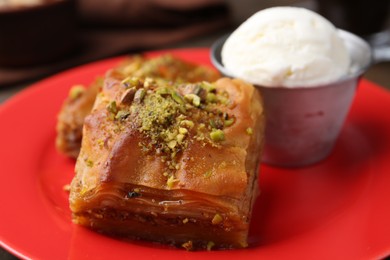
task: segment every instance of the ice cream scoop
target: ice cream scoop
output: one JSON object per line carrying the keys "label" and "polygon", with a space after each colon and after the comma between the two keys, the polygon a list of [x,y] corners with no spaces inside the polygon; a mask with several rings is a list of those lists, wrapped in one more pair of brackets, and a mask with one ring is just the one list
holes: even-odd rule
{"label": "ice cream scoop", "polygon": [[350,56],[343,41],[339,36],[335,27],[328,21],[318,14],[307,9],[295,7],[275,7],[260,11],[248,19],[232,33],[225,43],[222,50],[222,62],[226,69],[232,72],[234,77],[238,77],[258,85],[270,87],[311,87],[328,83],[336,80],[347,74],[350,67]]}
{"label": "ice cream scoop", "polygon": [[370,47],[366,42],[354,34],[334,28],[331,24],[319,16],[310,11],[299,8],[279,7],[261,11],[248,20],[229,36],[220,39],[212,46],[211,59],[214,65],[226,76],[242,78],[258,87],[263,97],[266,116],[265,144],[263,152],[262,161],[275,166],[290,167],[300,167],[319,162],[326,158],[331,152],[343,126],[354,96],[358,81],[361,76],[371,64],[372,58]]}

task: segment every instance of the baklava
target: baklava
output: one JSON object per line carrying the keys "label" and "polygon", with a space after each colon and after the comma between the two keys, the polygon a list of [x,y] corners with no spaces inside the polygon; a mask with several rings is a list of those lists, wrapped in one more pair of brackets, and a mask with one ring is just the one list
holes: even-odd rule
{"label": "baklava", "polygon": [[139,240],[152,241],[184,248],[188,250],[201,250],[243,248],[248,246],[247,240],[252,208],[258,192],[258,167],[263,143],[264,119],[261,96],[253,86],[237,79],[222,78],[213,83],[205,82],[192,83],[174,82],[160,78],[122,77],[111,71],[106,77],[102,91],[98,95],[92,111],[85,119],[81,150],[76,163],[76,174],[71,184],[70,195],[70,205],[75,223],[105,234]]}

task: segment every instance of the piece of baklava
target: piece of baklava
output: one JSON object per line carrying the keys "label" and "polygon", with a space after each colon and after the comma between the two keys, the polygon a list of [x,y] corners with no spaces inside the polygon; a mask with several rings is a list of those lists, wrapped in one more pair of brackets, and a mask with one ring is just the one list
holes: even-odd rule
{"label": "piece of baklava", "polygon": [[264,121],[261,97],[253,86],[236,79],[223,78],[213,83],[176,83],[148,78],[130,78],[120,81],[115,74],[107,75],[103,90],[98,96],[91,113],[85,120],[82,145],[76,165],[76,174],[71,184],[70,203],[74,222],[106,234],[169,244],[192,250],[242,248],[247,247],[247,238],[252,207],[258,192],[257,176],[259,159],[263,140]]}
{"label": "piece of baklava", "polygon": [[[167,54],[150,59],[140,56],[134,56],[126,60],[111,72],[122,78],[131,76],[143,78],[147,77],[160,78],[182,82],[215,81],[220,77],[219,73],[210,68],[190,63]],[[87,88],[80,85],[74,86],[70,91],[68,96],[63,105],[58,117],[57,130],[56,146],[58,150],[67,155],[74,158],[78,156],[80,150],[82,135],[82,129],[85,117],[90,113],[96,97],[102,86],[102,79],[97,79]]]}

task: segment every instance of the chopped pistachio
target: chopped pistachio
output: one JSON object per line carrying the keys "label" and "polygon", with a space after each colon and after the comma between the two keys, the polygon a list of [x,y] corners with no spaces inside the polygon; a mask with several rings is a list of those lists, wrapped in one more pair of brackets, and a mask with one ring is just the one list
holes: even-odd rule
{"label": "chopped pistachio", "polygon": [[117,106],[115,101],[111,101],[107,106],[107,108],[106,106],[108,112],[115,114],[117,113]]}
{"label": "chopped pistachio", "polygon": [[249,135],[252,135],[253,133],[253,129],[249,127],[246,129],[246,133]]}
{"label": "chopped pistachio", "polygon": [[223,220],[222,216],[221,215],[217,213],[218,214],[215,214],[212,220],[212,224],[215,225],[216,225],[222,222]]}
{"label": "chopped pistachio", "polygon": [[176,137],[177,142],[180,144],[181,144],[185,136],[182,134],[178,134]]}
{"label": "chopped pistachio", "polygon": [[167,183],[167,185],[170,190],[173,186],[174,184],[174,183],[179,181],[178,179],[174,179],[176,178],[172,175],[168,178]]}
{"label": "chopped pistachio", "polygon": [[232,125],[234,122],[235,121],[234,118],[229,118],[231,119],[226,119],[224,122],[224,126],[228,127]]}
{"label": "chopped pistachio", "polygon": [[130,112],[129,111],[121,110],[119,111],[118,112],[115,117],[116,119],[123,120],[127,118],[130,114]]}
{"label": "chopped pistachio", "polygon": [[190,101],[190,103],[191,101],[193,105],[197,107],[200,105],[200,97],[195,94],[190,93],[192,94],[187,94],[184,96],[186,100]]}
{"label": "chopped pistachio", "polygon": [[210,137],[213,141],[217,142],[222,141],[225,139],[225,136],[223,131],[219,129],[213,129],[210,133]]}
{"label": "chopped pistachio", "polygon": [[170,94],[170,90],[166,87],[158,87],[160,88],[156,89],[156,93],[160,95],[166,95]]}
{"label": "chopped pistachio", "polygon": [[121,97],[121,103],[126,105],[130,105],[134,98],[136,92],[136,88],[134,87],[130,87],[132,88],[127,89],[123,94]]}
{"label": "chopped pistachio", "polygon": [[211,251],[211,250],[215,245],[216,244],[212,241],[209,241],[207,245],[207,251]]}
{"label": "chopped pistachio", "polygon": [[221,95],[218,95],[217,97],[220,103],[225,104],[223,105],[228,105],[230,101],[229,98],[226,97]]}
{"label": "chopped pistachio", "polygon": [[165,131],[166,135],[166,138],[165,139],[167,142],[172,140],[176,139],[177,133],[177,131],[175,130],[171,131]]}
{"label": "chopped pistachio", "polygon": [[217,128],[216,124],[214,119],[210,119],[209,122],[210,126],[213,128]]}
{"label": "chopped pistachio", "polygon": [[174,149],[177,144],[177,141],[176,140],[172,140],[168,143],[168,147],[172,149]]}
{"label": "chopped pistachio", "polygon": [[144,98],[146,94],[146,93],[145,89],[141,88],[142,89],[138,89],[135,94],[134,97],[134,101],[138,103],[141,103]]}
{"label": "chopped pistachio", "polygon": [[192,128],[194,125],[193,121],[189,120],[182,120],[180,123],[181,126],[186,126],[190,128]]}
{"label": "chopped pistachio", "polygon": [[205,124],[204,123],[200,123],[198,127],[199,130],[205,129]]}
{"label": "chopped pistachio", "polygon": [[195,138],[197,141],[204,141],[205,137],[204,139],[204,135],[200,135]]}
{"label": "chopped pistachio", "polygon": [[179,104],[183,105],[185,104],[183,99],[181,95],[178,92],[174,91],[171,94],[171,95],[174,101],[178,103]]}
{"label": "chopped pistachio", "polygon": [[82,95],[81,94],[85,92],[85,90],[84,86],[80,85],[76,85],[72,87],[69,92],[69,97],[73,100],[77,99],[77,98]]}
{"label": "chopped pistachio", "polygon": [[214,85],[211,83],[204,81],[201,83],[201,87],[203,87],[205,89],[209,92],[215,92],[216,88],[215,85]]}
{"label": "chopped pistachio", "polygon": [[134,77],[129,77],[125,78],[125,79],[121,81],[121,84],[125,86],[127,88],[131,86],[138,86],[140,82],[138,78]]}
{"label": "chopped pistachio", "polygon": [[179,133],[183,135],[188,133],[188,130],[186,128],[180,127],[179,128]]}
{"label": "chopped pistachio", "polygon": [[206,100],[208,103],[216,103],[218,101],[217,96],[213,93],[207,93]]}
{"label": "chopped pistachio", "polygon": [[180,121],[185,119],[187,117],[185,115],[181,114],[178,116],[177,115],[177,119],[180,120]]}
{"label": "chopped pistachio", "polygon": [[140,193],[140,189],[138,188],[134,188],[133,191],[139,193]]}
{"label": "chopped pistachio", "polygon": [[[149,153],[154,150],[160,158],[161,162],[165,164],[166,172],[162,174],[167,177],[167,187],[172,187],[177,180],[171,176],[180,166],[177,161],[183,150],[194,140],[199,140],[203,146],[213,141],[218,142],[226,139],[223,130],[225,125],[231,125],[234,120],[229,118],[226,112],[224,113],[216,106],[207,104],[207,94],[211,102],[219,102],[219,96],[225,99],[228,98],[228,93],[221,92],[217,92],[215,85],[206,82],[193,84],[188,84],[181,82],[174,84],[168,81],[154,79],[153,85],[149,86],[146,79],[140,82],[135,89],[134,97],[130,104],[130,108],[125,108],[125,110],[130,110],[131,115],[134,115],[134,123],[137,127],[139,132],[149,139],[149,143],[143,145],[145,153]],[[121,118],[123,112],[118,111],[117,118]],[[181,89],[190,94],[182,95]],[[119,126],[124,127],[124,124],[116,124]],[[213,142],[212,146],[219,146]],[[124,117],[129,116],[125,112]],[[194,123],[199,121],[199,125]],[[191,130],[196,125],[196,129]],[[204,175],[208,177],[209,173]],[[211,121],[210,125],[206,124]]]}
{"label": "chopped pistachio", "polygon": [[152,84],[153,83],[153,79],[151,78],[145,78],[144,82],[144,86],[145,88],[149,88]]}

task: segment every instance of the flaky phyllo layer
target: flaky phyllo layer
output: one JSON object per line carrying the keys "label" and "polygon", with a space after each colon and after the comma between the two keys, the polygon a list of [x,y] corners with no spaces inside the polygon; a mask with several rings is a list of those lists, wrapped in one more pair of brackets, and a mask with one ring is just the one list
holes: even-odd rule
{"label": "flaky phyllo layer", "polygon": [[70,201],[74,222],[105,233],[172,244],[190,249],[233,248],[246,247],[250,216],[257,189],[258,164],[263,137],[264,123],[261,99],[257,91],[250,85],[239,80],[221,79],[216,82],[185,83],[147,77],[118,77],[115,73],[107,74],[103,89],[98,95],[91,113],[85,120],[81,150],[76,165],[76,174],[71,186]]}

